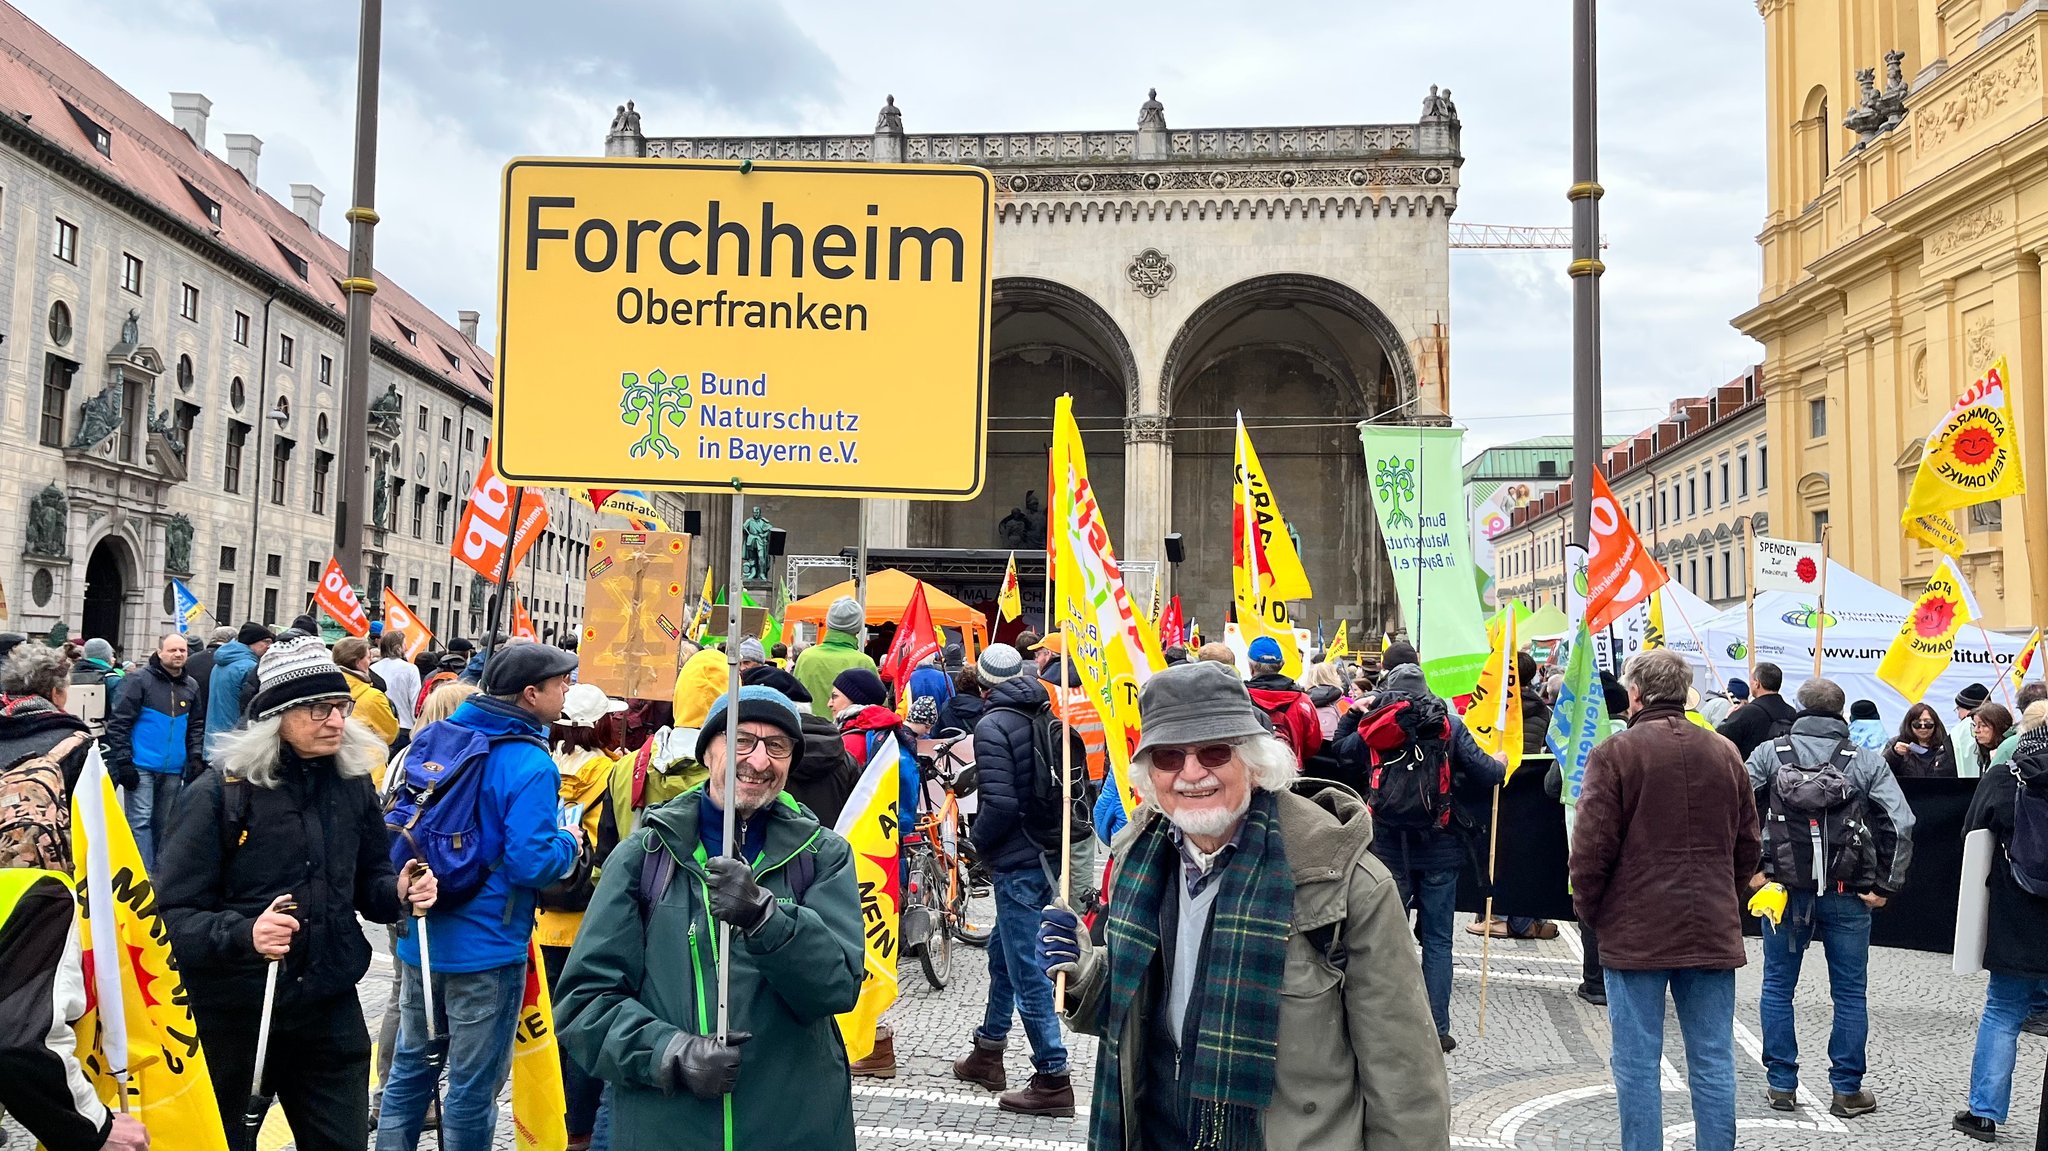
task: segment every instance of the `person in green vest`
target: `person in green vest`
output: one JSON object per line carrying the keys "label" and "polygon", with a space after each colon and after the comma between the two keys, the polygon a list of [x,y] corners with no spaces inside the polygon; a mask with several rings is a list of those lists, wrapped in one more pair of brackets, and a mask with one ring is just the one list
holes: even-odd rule
{"label": "person in green vest", "polygon": [[840,673],[852,668],[877,671],[876,663],[859,646],[859,636],[864,620],[864,613],[858,601],[849,596],[837,599],[829,606],[822,641],[806,650],[796,659],[793,674],[812,695],[811,710],[821,717],[832,720],[829,701],[833,682]]}

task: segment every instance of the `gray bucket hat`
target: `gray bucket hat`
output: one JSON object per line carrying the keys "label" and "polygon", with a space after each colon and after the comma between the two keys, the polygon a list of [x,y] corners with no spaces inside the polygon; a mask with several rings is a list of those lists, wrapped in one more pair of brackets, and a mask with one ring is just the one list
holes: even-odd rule
{"label": "gray bucket hat", "polygon": [[1233,741],[1269,734],[1245,686],[1230,667],[1215,662],[1200,661],[1169,667],[1151,676],[1140,692],[1138,700],[1143,733],[1133,755],[1141,755],[1159,746],[1179,746]]}

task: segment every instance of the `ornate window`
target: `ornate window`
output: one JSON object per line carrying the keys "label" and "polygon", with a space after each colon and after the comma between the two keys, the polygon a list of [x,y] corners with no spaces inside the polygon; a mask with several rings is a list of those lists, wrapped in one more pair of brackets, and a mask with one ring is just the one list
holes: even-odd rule
{"label": "ornate window", "polygon": [[73,325],[71,311],[66,303],[60,300],[52,303],[49,314],[49,331],[52,342],[60,347],[67,345],[73,335]]}

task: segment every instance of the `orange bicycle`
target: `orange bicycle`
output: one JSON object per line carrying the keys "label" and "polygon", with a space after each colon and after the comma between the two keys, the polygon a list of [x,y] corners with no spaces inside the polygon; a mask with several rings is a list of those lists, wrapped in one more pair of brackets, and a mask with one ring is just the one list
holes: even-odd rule
{"label": "orange bicycle", "polygon": [[903,838],[907,877],[902,924],[903,952],[916,957],[931,988],[943,991],[951,977],[953,939],[972,946],[986,947],[993,930],[993,923],[977,923],[969,909],[971,846],[962,836],[958,800],[975,789],[973,765],[956,755],[956,746],[965,734],[938,741],[932,755],[918,757],[928,794],[934,784],[943,796],[918,820],[915,831]]}

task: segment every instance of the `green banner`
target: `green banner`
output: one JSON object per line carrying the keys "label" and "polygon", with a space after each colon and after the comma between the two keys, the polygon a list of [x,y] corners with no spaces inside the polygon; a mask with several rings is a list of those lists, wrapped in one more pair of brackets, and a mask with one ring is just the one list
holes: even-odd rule
{"label": "green banner", "polygon": [[1462,429],[1400,425],[1367,425],[1360,428],[1371,493],[1405,623],[1416,646],[1431,690],[1446,698],[1471,693],[1490,651],[1479,594],[1474,582],[1461,464]]}

